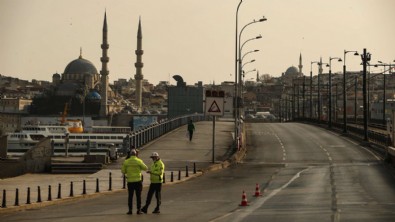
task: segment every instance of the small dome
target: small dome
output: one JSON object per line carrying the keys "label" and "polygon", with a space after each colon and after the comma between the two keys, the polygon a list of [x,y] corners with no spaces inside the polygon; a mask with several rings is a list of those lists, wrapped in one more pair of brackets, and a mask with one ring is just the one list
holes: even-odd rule
{"label": "small dome", "polygon": [[101,97],[99,93],[95,91],[92,91],[86,95],[86,99],[89,100],[101,100]]}
{"label": "small dome", "polygon": [[67,65],[65,69],[64,74],[92,74],[90,75],[98,74],[97,70],[93,64],[93,63],[88,60],[82,58],[82,56],[81,55],[78,59],[74,60]]}
{"label": "small dome", "polygon": [[299,75],[299,71],[296,67],[292,66],[288,68],[285,73],[286,76],[295,76]]}

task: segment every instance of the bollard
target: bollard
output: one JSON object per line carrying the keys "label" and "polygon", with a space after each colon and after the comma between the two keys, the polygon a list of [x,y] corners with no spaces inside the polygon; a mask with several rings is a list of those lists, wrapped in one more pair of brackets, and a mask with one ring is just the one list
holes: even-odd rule
{"label": "bollard", "polygon": [[41,200],[41,189],[39,185],[37,188],[37,203],[43,202]]}
{"label": "bollard", "polygon": [[109,191],[112,191],[112,174],[113,173],[109,172]]}
{"label": "bollard", "polygon": [[59,182],[58,187],[58,194],[57,199],[61,199],[61,185]]}
{"label": "bollard", "polygon": [[196,163],[194,163],[193,166],[193,172],[195,175],[197,171],[196,170]]}
{"label": "bollard", "polygon": [[19,190],[20,189],[16,188],[15,201],[14,207],[15,206],[19,206]]}
{"label": "bollard", "polygon": [[86,182],[87,181],[83,180],[83,189],[82,194],[85,195],[86,193]]}
{"label": "bollard", "polygon": [[52,201],[52,194],[51,189],[51,185],[49,185],[48,188],[48,201]]}
{"label": "bollard", "polygon": [[173,170],[171,173],[171,182],[175,181],[172,179],[174,179],[173,176]]}
{"label": "bollard", "polygon": [[2,208],[6,208],[7,207],[6,204],[6,191],[7,190],[3,189],[3,195],[2,204]]}
{"label": "bollard", "polygon": [[97,177],[96,182],[96,193],[100,192],[99,187],[99,180]]}
{"label": "bollard", "polygon": [[70,182],[70,195],[68,196],[73,197],[74,196],[73,193],[74,193],[73,190],[73,182]]}
{"label": "bollard", "polygon": [[31,204],[30,197],[30,187],[28,187],[27,190],[27,199],[26,204]]}
{"label": "bollard", "polygon": [[126,177],[127,176],[123,175],[123,187],[121,188],[126,189]]}
{"label": "bollard", "polygon": [[186,172],[185,177],[189,177],[188,166],[186,166]]}
{"label": "bollard", "polygon": [[181,180],[181,170],[179,170],[178,173],[178,180]]}
{"label": "bollard", "polygon": [[163,173],[163,183],[166,183],[166,178],[165,180],[166,176],[165,178],[165,173]]}

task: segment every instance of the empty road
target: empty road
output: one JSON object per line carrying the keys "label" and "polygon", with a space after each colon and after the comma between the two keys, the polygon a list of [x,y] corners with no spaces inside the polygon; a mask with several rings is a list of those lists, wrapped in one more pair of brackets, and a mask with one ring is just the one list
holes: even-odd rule
{"label": "empty road", "polygon": [[[35,222],[58,221],[67,222],[76,221],[93,222],[110,220],[119,222],[126,221],[209,221],[213,222],[238,221],[336,221],[395,221],[395,179],[393,169],[386,166],[378,156],[368,149],[345,137],[314,126],[297,123],[253,123],[246,126],[248,152],[243,162],[225,169],[206,173],[202,176],[187,181],[183,183],[163,187],[163,201],[160,215],[151,214],[152,206],[147,215],[127,215],[127,195],[125,191],[43,208],[4,215],[0,215],[0,221],[26,221]],[[249,206],[240,206],[243,189],[246,193]],[[263,195],[259,197],[253,197],[257,183]],[[143,193],[143,201],[145,200],[147,189]]]}

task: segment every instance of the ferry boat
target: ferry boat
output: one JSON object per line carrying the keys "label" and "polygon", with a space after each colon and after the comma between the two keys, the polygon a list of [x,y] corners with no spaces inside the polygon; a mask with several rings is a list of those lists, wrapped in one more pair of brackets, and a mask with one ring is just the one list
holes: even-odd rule
{"label": "ferry boat", "polygon": [[[70,131],[68,126],[44,125],[33,125],[31,126],[24,126],[20,132],[9,133],[7,139],[7,145],[8,153],[14,155],[18,153],[22,154],[31,148],[41,140],[47,137],[51,139],[54,147],[54,152],[64,150],[66,141],[68,141],[68,153],[86,153],[89,145],[90,150],[107,148],[111,145],[117,148],[121,148],[124,142],[124,140],[130,132],[114,133],[74,133]],[[112,127],[103,127],[107,130]],[[100,127],[95,127],[96,129],[100,129]],[[118,129],[119,127],[114,128]]]}

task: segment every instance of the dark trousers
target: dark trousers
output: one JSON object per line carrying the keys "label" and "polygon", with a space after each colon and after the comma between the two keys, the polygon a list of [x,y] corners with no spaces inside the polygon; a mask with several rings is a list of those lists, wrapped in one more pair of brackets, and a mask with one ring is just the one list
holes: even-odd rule
{"label": "dark trousers", "polygon": [[142,186],[142,182],[140,181],[138,182],[129,182],[127,183],[128,189],[128,204],[129,210],[132,210],[133,206],[133,201],[134,191],[136,194],[137,210],[140,210],[141,206],[141,198]]}
{"label": "dark trousers", "polygon": [[188,130],[189,132],[189,139],[191,142],[193,134],[193,130]]}
{"label": "dark trousers", "polygon": [[155,210],[156,208],[158,211],[161,204],[161,191],[162,183],[151,183],[149,187],[149,190],[147,196],[146,203],[144,207],[148,209],[149,206],[154,193],[155,193],[156,200],[157,202]]}

